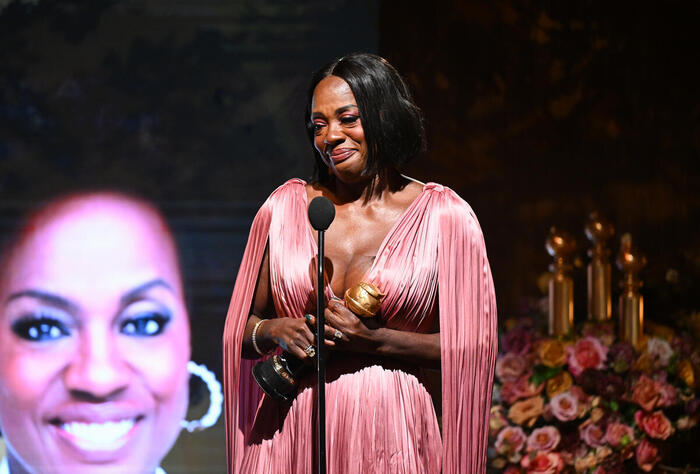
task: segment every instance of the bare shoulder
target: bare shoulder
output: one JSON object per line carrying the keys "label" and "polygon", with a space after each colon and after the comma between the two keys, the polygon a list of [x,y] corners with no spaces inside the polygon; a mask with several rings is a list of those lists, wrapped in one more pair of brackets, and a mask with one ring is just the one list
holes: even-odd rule
{"label": "bare shoulder", "polygon": [[409,177],[403,176],[407,183],[395,194],[395,198],[407,208],[423,191],[424,187],[424,183]]}

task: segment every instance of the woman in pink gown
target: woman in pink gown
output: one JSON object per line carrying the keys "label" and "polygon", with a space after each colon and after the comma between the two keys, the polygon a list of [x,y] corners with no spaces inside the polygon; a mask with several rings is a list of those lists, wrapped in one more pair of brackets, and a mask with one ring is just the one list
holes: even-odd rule
{"label": "woman in pink gown", "polygon": [[[313,318],[304,314],[315,312],[315,234],[307,221],[307,207],[311,199],[322,194],[334,203],[337,217],[326,233],[327,300],[325,342],[331,351],[327,367],[326,404],[327,469],[329,473],[452,473],[485,472],[486,466],[487,426],[496,349],[496,309],[494,291],[481,230],[471,207],[450,189],[434,183],[423,184],[399,174],[398,168],[419,152],[423,145],[422,118],[399,74],[384,59],[364,53],[340,58],[317,72],[312,79],[307,109],[308,131],[316,152],[317,181],[289,180],[272,193],[255,218],[234,289],[224,331],[224,369],[229,473],[311,473],[314,469],[315,373],[303,378],[292,404],[277,403],[261,392],[250,375],[253,364],[273,351],[287,350],[301,359],[313,357]],[[348,310],[338,296],[360,281],[372,282],[386,294],[374,323],[366,323]],[[424,375],[424,368],[441,369],[441,403],[435,408]],[[435,411],[442,412],[442,434]]]}

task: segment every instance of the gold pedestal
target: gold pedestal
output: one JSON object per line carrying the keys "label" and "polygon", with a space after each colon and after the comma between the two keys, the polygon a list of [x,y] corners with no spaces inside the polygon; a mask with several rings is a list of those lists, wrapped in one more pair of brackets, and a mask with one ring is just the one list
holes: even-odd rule
{"label": "gold pedestal", "polygon": [[554,261],[549,268],[552,273],[549,282],[549,308],[548,331],[551,336],[562,336],[568,334],[573,328],[573,281],[568,274],[572,267],[567,261],[575,249],[575,240],[567,233],[552,227],[546,242],[546,248],[549,254],[554,257]]}
{"label": "gold pedestal", "polygon": [[617,258],[617,265],[625,274],[621,284],[623,291],[619,301],[620,320],[619,325],[619,336],[621,341],[630,343],[638,348],[643,335],[643,298],[639,291],[643,284],[638,275],[639,271],[646,265],[646,257],[632,247],[632,242],[629,233],[622,236],[620,252]]}
{"label": "gold pedestal", "polygon": [[560,336],[568,334],[573,328],[573,281],[570,277],[560,274],[553,274],[549,281],[549,314],[548,329],[549,335]]}
{"label": "gold pedestal", "polygon": [[611,265],[600,260],[594,260],[589,263],[587,270],[588,294],[588,319],[595,321],[606,321],[610,319],[612,314],[611,303]]}
{"label": "gold pedestal", "polygon": [[585,227],[586,236],[592,242],[593,246],[587,253],[592,258],[587,268],[588,311],[587,318],[593,321],[607,321],[612,317],[611,302],[611,266],[609,262],[610,251],[605,244],[614,233],[614,227],[596,212],[592,212]]}
{"label": "gold pedestal", "polygon": [[620,340],[631,343],[634,347],[639,347],[642,338],[643,330],[643,296],[632,292],[625,292],[620,296],[619,303],[620,312],[619,331]]}

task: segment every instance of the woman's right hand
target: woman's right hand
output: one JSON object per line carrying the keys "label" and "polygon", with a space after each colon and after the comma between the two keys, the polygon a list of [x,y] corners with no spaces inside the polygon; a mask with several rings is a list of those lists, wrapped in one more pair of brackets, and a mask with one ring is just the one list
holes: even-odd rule
{"label": "woman's right hand", "polygon": [[305,351],[309,346],[315,346],[313,334],[304,318],[294,318],[285,317],[264,320],[258,330],[256,336],[273,341],[284,350],[303,360],[310,357]]}

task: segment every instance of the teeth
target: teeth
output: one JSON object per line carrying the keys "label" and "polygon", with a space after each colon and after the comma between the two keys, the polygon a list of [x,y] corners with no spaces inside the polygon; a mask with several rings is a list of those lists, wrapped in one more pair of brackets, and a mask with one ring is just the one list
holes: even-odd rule
{"label": "teeth", "polygon": [[115,422],[95,423],[83,423],[77,422],[65,423],[61,425],[61,429],[73,436],[76,442],[84,449],[106,449],[114,447],[115,443],[125,436],[134,427],[134,419]]}

